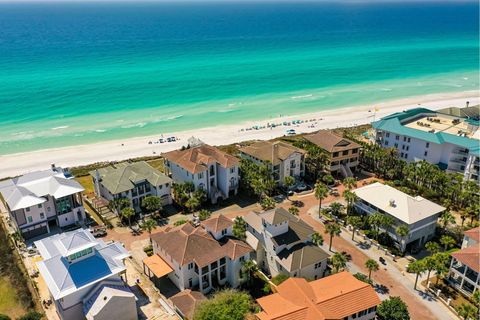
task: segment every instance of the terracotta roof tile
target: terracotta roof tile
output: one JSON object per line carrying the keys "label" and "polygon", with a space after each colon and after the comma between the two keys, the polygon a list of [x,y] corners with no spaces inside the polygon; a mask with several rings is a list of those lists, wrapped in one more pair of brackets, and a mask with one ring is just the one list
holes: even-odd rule
{"label": "terracotta roof tile", "polygon": [[335,152],[339,151],[348,150],[361,147],[359,144],[348,139],[342,137],[328,130],[321,130],[314,134],[304,136],[304,138],[312,143],[325,150],[329,152]]}
{"label": "terracotta roof tile", "polygon": [[477,272],[480,272],[480,244],[478,244],[462,249],[451,254],[451,256],[472,269]]}
{"label": "terracotta roof tile", "polygon": [[233,221],[223,215],[219,215],[217,216],[216,216],[201,222],[201,223],[205,228],[206,229],[215,233],[216,233],[233,226]]}
{"label": "terracotta roof tile", "polygon": [[192,291],[189,289],[180,292],[170,298],[175,307],[179,309],[182,314],[188,319],[193,319],[194,313],[197,306],[203,301],[207,299],[201,292],[196,291]]}
{"label": "terracotta roof tile", "polygon": [[162,154],[166,159],[177,164],[188,171],[194,174],[207,170],[205,164],[213,162],[219,163],[222,167],[227,168],[238,165],[239,161],[237,158],[222,151],[214,147],[205,144],[203,145],[183,150],[176,150]]}
{"label": "terracotta roof tile", "polygon": [[464,232],[464,236],[468,237],[468,238],[472,239],[478,243],[479,241],[480,243],[480,227],[476,227],[476,228],[471,229]]}

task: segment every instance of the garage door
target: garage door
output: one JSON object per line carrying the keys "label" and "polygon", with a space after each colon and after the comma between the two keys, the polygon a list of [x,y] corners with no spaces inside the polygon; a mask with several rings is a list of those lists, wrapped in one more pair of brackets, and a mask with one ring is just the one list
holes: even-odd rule
{"label": "garage door", "polygon": [[24,239],[26,239],[27,240],[40,235],[44,234],[48,232],[47,226],[43,226],[29,231],[22,232]]}

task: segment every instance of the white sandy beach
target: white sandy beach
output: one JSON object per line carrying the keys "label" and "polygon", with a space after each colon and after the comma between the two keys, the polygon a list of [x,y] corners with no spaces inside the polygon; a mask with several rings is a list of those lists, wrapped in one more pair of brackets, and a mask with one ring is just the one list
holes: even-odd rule
{"label": "white sandy beach", "polygon": [[[41,150],[0,156],[0,177],[16,176],[31,171],[46,169],[53,163],[59,166],[68,167],[88,164],[103,161],[118,161],[138,157],[156,155],[179,148],[187,143],[188,138],[193,136],[211,145],[224,145],[249,140],[266,140],[284,135],[286,130],[292,128],[298,133],[312,132],[321,129],[352,126],[369,123],[391,113],[413,108],[420,106],[429,108],[434,110],[450,106],[464,107],[468,100],[471,106],[479,104],[479,93],[475,91],[468,92],[427,95],[391,101],[365,106],[359,106],[279,118],[275,119],[252,121],[231,125],[223,125],[195,130],[172,133],[163,133],[163,137],[176,136],[179,140],[175,142],[156,144],[148,141],[158,141],[161,135],[103,142],[93,144]],[[268,123],[281,123],[294,120],[301,120],[308,121],[298,125],[282,126],[257,130],[241,130],[254,126],[264,126]],[[378,111],[374,112],[375,107]]]}

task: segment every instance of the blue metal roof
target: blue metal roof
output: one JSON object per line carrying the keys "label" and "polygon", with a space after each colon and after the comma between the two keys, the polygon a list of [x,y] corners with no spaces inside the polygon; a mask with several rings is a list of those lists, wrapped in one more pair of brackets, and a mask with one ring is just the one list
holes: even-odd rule
{"label": "blue metal roof", "polygon": [[416,108],[407,111],[395,113],[372,123],[373,127],[378,130],[382,130],[419,139],[429,142],[440,144],[449,143],[469,149],[470,153],[476,156],[480,156],[480,145],[478,140],[442,132],[432,133],[407,127],[401,124],[401,120],[416,116],[421,114],[428,115],[435,115],[437,112],[424,108]]}

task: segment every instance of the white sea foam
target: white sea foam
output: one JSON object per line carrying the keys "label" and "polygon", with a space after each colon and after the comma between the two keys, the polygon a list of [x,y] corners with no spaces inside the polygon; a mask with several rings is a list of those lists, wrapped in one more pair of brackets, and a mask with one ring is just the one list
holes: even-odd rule
{"label": "white sea foam", "polygon": [[466,80],[470,79],[467,77],[462,78],[465,80]]}
{"label": "white sea foam", "polygon": [[386,92],[391,91],[393,90],[390,88],[382,88],[381,91],[388,91]]}
{"label": "white sea foam", "polygon": [[96,129],[95,132],[100,133],[106,132],[108,130],[104,129]]}
{"label": "white sea foam", "polygon": [[137,127],[141,128],[147,125],[147,123],[145,122],[141,122],[137,123],[123,126],[121,128],[127,129],[130,128]]}
{"label": "white sea foam", "polygon": [[70,127],[68,126],[57,126],[59,127],[54,127],[50,129],[52,130],[57,130],[66,129]]}
{"label": "white sea foam", "polygon": [[305,95],[295,96],[291,97],[291,99],[303,99],[313,97],[313,94],[309,94]]}

